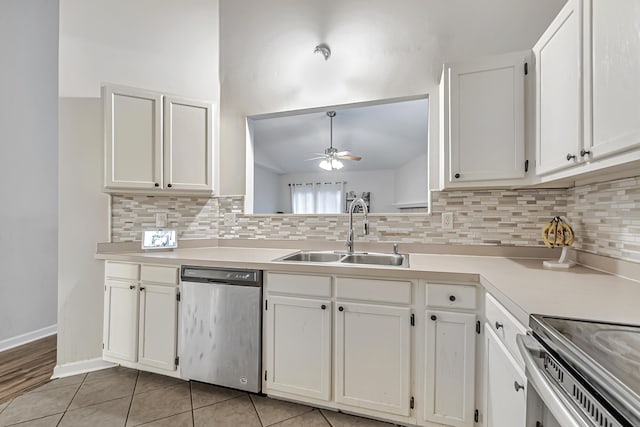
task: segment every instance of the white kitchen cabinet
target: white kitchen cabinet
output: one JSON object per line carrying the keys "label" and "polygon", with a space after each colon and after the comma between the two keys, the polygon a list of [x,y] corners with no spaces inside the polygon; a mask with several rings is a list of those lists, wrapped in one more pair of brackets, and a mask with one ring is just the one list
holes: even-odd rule
{"label": "white kitchen cabinet", "polygon": [[132,362],[137,362],[138,330],[137,326],[138,308],[138,291],[136,282],[116,280],[109,280],[105,281],[104,300],[103,348],[103,355]]}
{"label": "white kitchen cabinet", "polygon": [[640,33],[637,27],[640,20],[640,3],[636,0],[618,0],[614,2],[606,0],[590,0],[585,3],[585,19],[587,31],[592,37],[584,37],[587,45],[585,74],[587,78],[587,124],[592,123],[592,129],[586,128],[587,133],[591,132],[591,138],[586,138],[588,155],[590,159],[596,160],[640,146],[640,109],[638,102],[640,91]]}
{"label": "white kitchen cabinet", "polygon": [[168,96],[155,92],[123,87],[105,86],[103,90],[105,141],[105,192],[140,192],[148,194],[167,193],[196,193],[211,194],[214,190],[214,146],[213,142],[212,105],[204,102]]}
{"label": "white kitchen cabinet", "polygon": [[583,0],[568,0],[565,6],[544,33],[534,47],[536,66],[536,174],[541,175],[571,167],[582,161],[581,152],[583,141],[583,124],[582,33],[583,29],[582,18]]}
{"label": "white kitchen cabinet", "polygon": [[151,366],[161,369],[170,370],[176,370],[177,330],[177,287],[170,286],[147,284],[142,281],[139,290],[140,295],[139,304],[139,324],[138,363]]}
{"label": "white kitchen cabinet", "polygon": [[472,313],[467,313],[427,310],[425,314],[425,359],[424,420],[459,427],[469,427],[474,425],[475,405],[476,328],[476,315]]}
{"label": "white kitchen cabinet", "polygon": [[268,295],[265,316],[265,340],[266,388],[270,389],[326,401],[330,400],[331,374],[331,304],[330,300]]}
{"label": "white kitchen cabinet", "polygon": [[527,401],[526,390],[526,379],[525,374],[494,332],[489,324],[485,324],[484,330],[486,335],[485,344],[485,418],[487,427],[524,427],[526,423],[526,405]]}
{"label": "white kitchen cabinet", "polygon": [[488,185],[502,185],[521,180],[525,177],[525,65],[530,59],[530,51],[483,58],[467,62],[445,65],[441,84],[443,88],[442,134],[444,138],[444,151],[449,155],[445,162],[445,187],[465,187],[472,183]]}
{"label": "white kitchen cabinet", "polygon": [[177,376],[177,359],[178,280],[177,267],[153,266],[129,263],[107,262],[105,274],[103,349],[103,359],[132,368]]}
{"label": "white kitchen cabinet", "polygon": [[410,311],[408,307],[397,307],[337,301],[335,315],[335,401],[346,405],[406,416],[410,414],[410,393],[411,389],[410,372],[411,351],[410,332]]}

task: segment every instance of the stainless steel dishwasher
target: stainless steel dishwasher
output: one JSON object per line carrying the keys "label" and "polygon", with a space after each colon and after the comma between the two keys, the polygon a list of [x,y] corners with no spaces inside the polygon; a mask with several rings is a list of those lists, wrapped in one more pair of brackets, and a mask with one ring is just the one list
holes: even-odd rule
{"label": "stainless steel dishwasher", "polygon": [[181,266],[181,296],[180,361],[181,373],[184,378],[258,393],[261,389],[261,339],[262,274],[260,270],[227,269],[191,266]]}

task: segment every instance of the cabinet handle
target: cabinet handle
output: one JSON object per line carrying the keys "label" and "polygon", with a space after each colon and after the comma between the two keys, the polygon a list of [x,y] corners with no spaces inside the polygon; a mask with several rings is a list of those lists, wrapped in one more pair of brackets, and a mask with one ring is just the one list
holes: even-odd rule
{"label": "cabinet handle", "polygon": [[499,328],[503,328],[503,324],[497,321],[496,320],[495,325],[496,330],[501,329]]}
{"label": "cabinet handle", "polygon": [[452,296],[449,296],[449,300],[452,302],[455,302],[456,301],[456,297],[454,295],[450,295]]}
{"label": "cabinet handle", "polygon": [[[169,183],[167,186],[170,188],[172,187],[172,184]],[[574,157],[575,157],[575,156],[574,155]]]}
{"label": "cabinet handle", "polygon": [[431,315],[430,318],[432,321],[436,321],[437,320],[437,316],[435,315]]}
{"label": "cabinet handle", "polygon": [[461,177],[460,173],[457,173],[453,176],[457,179]]}
{"label": "cabinet handle", "polygon": [[129,288],[131,290],[135,289],[135,285],[130,285]]}
{"label": "cabinet handle", "polygon": [[588,155],[590,156],[592,151],[588,150],[581,149],[580,154],[581,157],[584,157]]}
{"label": "cabinet handle", "polygon": [[578,159],[577,158],[577,156],[575,155],[570,154],[572,153],[568,153],[566,156],[566,160],[569,161]]}
{"label": "cabinet handle", "polygon": [[140,291],[144,291],[145,289],[145,287],[140,287],[140,289],[139,287]]}
{"label": "cabinet handle", "polygon": [[514,381],[514,388],[516,392],[517,392],[524,389],[525,387],[517,382],[518,381]]}
{"label": "cabinet handle", "polygon": [[155,188],[156,187],[159,187],[159,183],[155,182],[157,183],[154,183]]}
{"label": "cabinet handle", "polygon": [[341,306],[337,309],[341,312],[344,311],[344,307]]}
{"label": "cabinet handle", "polygon": [[322,304],[321,307],[322,310],[325,310],[326,309],[326,305],[324,304]]}

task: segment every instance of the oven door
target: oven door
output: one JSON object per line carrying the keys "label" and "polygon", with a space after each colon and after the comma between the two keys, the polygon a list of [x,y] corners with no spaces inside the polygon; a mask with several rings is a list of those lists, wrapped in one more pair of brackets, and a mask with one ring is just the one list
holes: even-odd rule
{"label": "oven door", "polygon": [[519,350],[524,360],[529,388],[528,392],[535,391],[530,393],[527,403],[527,426],[562,427],[592,427],[596,425],[584,417],[581,410],[575,405],[565,391],[557,385],[545,368],[545,350],[534,337],[527,335],[517,335],[517,342]]}

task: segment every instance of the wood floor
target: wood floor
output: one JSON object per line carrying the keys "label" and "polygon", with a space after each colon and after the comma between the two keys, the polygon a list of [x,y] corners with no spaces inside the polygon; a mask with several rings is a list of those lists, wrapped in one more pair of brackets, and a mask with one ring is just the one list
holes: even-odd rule
{"label": "wood floor", "polygon": [[5,351],[0,353],[0,404],[14,397],[43,384],[50,380],[56,360],[57,336],[56,334]]}

